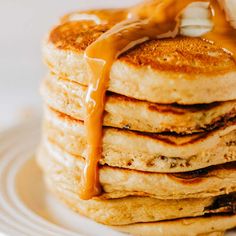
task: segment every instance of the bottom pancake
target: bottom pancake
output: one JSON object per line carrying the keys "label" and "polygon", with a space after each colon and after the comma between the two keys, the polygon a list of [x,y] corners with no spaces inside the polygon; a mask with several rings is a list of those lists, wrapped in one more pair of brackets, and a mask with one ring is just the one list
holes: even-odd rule
{"label": "bottom pancake", "polygon": [[[192,201],[191,199],[178,202],[178,212],[185,211],[187,207],[190,210],[195,208],[193,217],[186,217],[179,219],[175,219],[181,216],[176,214],[176,201],[162,201],[158,203],[158,200],[154,199],[155,203],[150,204],[146,210],[143,207],[143,203],[148,199],[152,202],[152,199],[146,198],[129,198],[118,200],[113,200],[97,201],[95,200],[83,201],[78,198],[78,194],[72,192],[62,183],[59,184],[52,176],[47,175],[46,181],[47,185],[52,192],[69,206],[73,210],[98,222],[109,225],[118,225],[111,228],[117,229],[116,230],[138,236],[194,236],[201,235],[218,236],[223,235],[223,232],[229,229],[236,227],[236,214],[211,214],[199,217],[198,216],[196,207],[207,203],[210,199],[201,199]],[[158,214],[163,217],[168,215],[174,220],[159,221],[152,215],[155,211],[157,216]],[[149,222],[144,222],[145,218],[144,214],[149,216]],[[132,223],[138,220],[139,219],[138,223]],[[217,202],[216,198],[213,202]],[[216,212],[220,210],[215,209]]]}
{"label": "bottom pancake", "polygon": [[[129,196],[147,196],[160,199],[172,199],[195,198],[202,198],[220,195],[236,191],[236,162],[222,165],[209,167],[207,168],[190,172],[180,173],[156,173],[137,171],[107,166],[100,166],[99,173],[100,182],[103,189],[103,193],[99,198],[119,198]],[[74,192],[78,192],[80,188],[80,181],[85,162],[83,157],[75,156],[68,153],[58,146],[52,143],[48,140],[44,140],[41,148],[38,153],[38,160],[45,171],[49,172],[58,171],[63,179],[67,180],[67,184]]]}
{"label": "bottom pancake", "polygon": [[114,227],[116,230],[127,233],[137,236],[192,236],[223,236],[225,231],[232,228],[236,227],[236,215],[219,215],[217,216],[201,217],[180,219],[178,220],[167,221],[150,223],[142,223],[124,226]]}
{"label": "bottom pancake", "polygon": [[[227,195],[223,195],[215,197],[188,199],[174,200],[164,200],[147,197],[128,197],[116,199],[96,199],[84,201],[79,198],[79,181],[73,175],[65,174],[66,170],[62,169],[55,163],[46,162],[42,157],[42,153],[38,155],[38,161],[44,172],[46,181],[50,185],[50,189],[60,197],[76,211],[98,222],[109,225],[124,225],[143,222],[152,222],[179,218],[200,216],[211,213],[233,213],[235,209],[236,197],[234,193]],[[76,190],[73,186],[77,186]]]}

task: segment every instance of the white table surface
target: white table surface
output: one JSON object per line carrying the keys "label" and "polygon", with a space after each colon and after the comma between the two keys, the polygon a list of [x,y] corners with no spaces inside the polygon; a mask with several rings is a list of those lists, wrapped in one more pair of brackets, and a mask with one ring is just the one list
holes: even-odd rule
{"label": "white table surface", "polygon": [[41,43],[42,39],[47,32],[57,21],[60,16],[70,11],[78,9],[84,9],[92,7],[119,7],[138,2],[139,0],[69,0],[0,0],[0,88],[0,129],[3,129],[19,121],[26,116],[30,116],[36,111],[40,110],[40,105],[41,101],[38,90],[39,84],[41,79],[46,73],[46,69],[41,62]]}

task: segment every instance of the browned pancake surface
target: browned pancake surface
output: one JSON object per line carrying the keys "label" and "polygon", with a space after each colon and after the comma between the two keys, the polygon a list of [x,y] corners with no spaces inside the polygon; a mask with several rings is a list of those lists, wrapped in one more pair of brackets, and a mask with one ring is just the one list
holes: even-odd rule
{"label": "browned pancake surface", "polygon": [[[197,143],[202,142],[212,135],[214,135],[214,132],[218,132],[219,130],[223,130],[227,128],[228,127],[236,125],[236,117],[234,117],[227,122],[223,124],[218,128],[217,129],[204,132],[200,133],[188,134],[184,135],[173,133],[150,133],[146,132],[132,131],[125,129],[126,128],[121,129],[110,127],[104,127],[104,133],[105,133],[107,129],[113,130],[114,132],[118,132],[129,135],[139,136],[147,139],[152,139],[158,142],[160,142],[168,144],[175,146],[184,146],[189,144],[193,144]],[[56,110],[51,107],[48,107],[49,111],[53,112],[58,118],[70,122],[78,123],[82,125],[84,124],[84,122],[68,115],[60,112]]]}
{"label": "browned pancake surface", "polygon": [[88,21],[80,22],[75,21],[71,22],[68,22],[57,27],[51,32],[49,40],[59,49],[66,50],[70,50],[78,52],[82,52],[93,42],[101,35],[107,31],[113,25],[96,25],[92,22]]}
{"label": "browned pancake surface", "polygon": [[199,183],[200,182],[205,180],[203,179],[209,178],[212,176],[216,176],[216,172],[217,173],[221,171],[236,171],[236,162],[230,162],[232,163],[228,163],[215,166],[211,166],[209,167],[196,170],[187,172],[182,172],[169,174],[177,181],[182,183],[183,184],[189,184],[191,185],[195,183]]}
{"label": "browned pancake surface", "polygon": [[152,40],[141,45],[129,51],[122,56],[121,60],[131,64],[137,67],[150,66],[154,69],[162,71],[167,71],[185,73],[211,73],[227,72],[236,67],[232,57],[216,45],[207,42],[199,38],[182,37],[178,37],[174,39]]}
{"label": "browned pancake surface", "polygon": [[[161,71],[167,71],[185,73],[194,73],[215,74],[228,72],[235,69],[235,64],[233,58],[220,47],[211,43],[205,41],[199,38],[177,37],[178,38],[170,39],[152,40],[136,47],[123,54],[119,59],[136,67],[150,66],[154,69]],[[100,25],[96,25],[92,22],[88,21],[74,21],[65,23],[55,28],[51,33],[49,39],[57,48],[65,50],[70,50],[78,52],[82,52],[102,34],[112,27],[112,24],[108,25],[104,24]]]}

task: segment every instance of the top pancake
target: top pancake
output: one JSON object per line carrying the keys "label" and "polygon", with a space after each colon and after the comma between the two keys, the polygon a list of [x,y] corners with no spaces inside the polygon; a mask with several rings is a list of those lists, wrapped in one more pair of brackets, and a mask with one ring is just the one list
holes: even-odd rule
{"label": "top pancake", "polygon": [[[218,46],[198,38],[177,37],[173,39],[152,40],[135,47],[119,57],[112,66],[110,77],[109,90],[113,92],[137,99],[160,103],[169,103],[190,104],[209,103],[217,101],[223,101],[236,99],[236,66],[232,56]],[[64,21],[65,22],[52,30],[47,41],[44,45],[44,57],[46,62],[52,71],[62,77],[66,77],[85,85],[89,82],[86,69],[86,65],[83,55],[86,48],[102,34],[112,27],[112,24],[103,24],[97,25],[90,21],[72,21],[68,22]]]}

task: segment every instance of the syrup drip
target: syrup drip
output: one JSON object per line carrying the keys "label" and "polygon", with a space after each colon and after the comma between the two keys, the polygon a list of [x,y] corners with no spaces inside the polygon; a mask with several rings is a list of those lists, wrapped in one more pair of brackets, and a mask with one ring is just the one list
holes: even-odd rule
{"label": "syrup drip", "polygon": [[232,27],[228,21],[226,20],[226,16],[223,10],[220,6],[216,1],[212,0],[211,2],[211,6],[213,13],[213,21],[215,26],[213,30],[207,34],[202,37],[203,38],[213,43],[215,43],[232,55],[232,56],[236,62],[236,30],[232,28]]}
{"label": "syrup drip", "polygon": [[[197,1],[191,0],[151,0],[138,5],[128,11],[127,19],[117,24],[112,28],[101,36],[86,49],[85,56],[89,70],[89,85],[85,103],[86,110],[85,125],[87,133],[88,152],[88,156],[86,160],[86,165],[84,170],[82,191],[79,196],[83,199],[89,199],[100,194],[101,190],[99,179],[98,163],[102,154],[102,132],[103,114],[105,103],[105,95],[108,85],[110,72],[113,62],[117,59],[119,55],[133,47],[148,40],[158,38],[174,37],[178,34],[179,24],[179,17],[182,11],[191,3]],[[234,55],[236,55],[236,43],[235,30],[232,29],[226,19],[216,0],[212,0],[211,5],[214,15],[213,19],[215,24],[215,29],[203,37],[204,39],[218,43],[224,48]],[[200,0],[203,2],[209,2],[206,0]]]}

